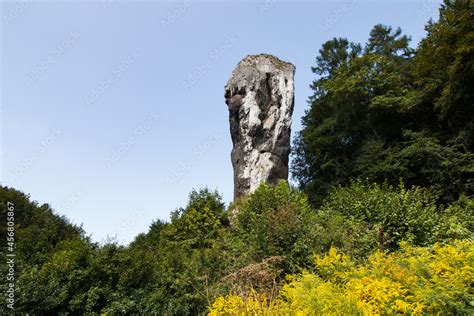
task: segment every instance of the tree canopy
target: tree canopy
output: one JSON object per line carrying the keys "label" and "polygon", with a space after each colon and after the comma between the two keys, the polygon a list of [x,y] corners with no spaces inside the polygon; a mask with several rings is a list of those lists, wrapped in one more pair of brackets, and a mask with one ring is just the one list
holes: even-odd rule
{"label": "tree canopy", "polygon": [[294,142],[293,163],[292,170],[295,178],[314,203],[319,203],[335,184],[347,184],[350,180],[358,178],[381,183],[385,181],[396,185],[401,178],[409,186],[416,185],[429,187],[445,201],[453,201],[462,194],[472,195],[474,167],[473,143],[474,109],[473,99],[474,31],[474,22],[469,1],[445,1],[441,8],[439,22],[430,21],[426,27],[427,35],[414,50],[410,45],[410,38],[398,28],[382,25],[374,26],[365,45],[353,43],[343,38],[335,38],[323,44],[316,59],[316,66],[312,68],[317,77],[311,86],[314,93],[309,99],[310,106],[302,120],[303,127]]}

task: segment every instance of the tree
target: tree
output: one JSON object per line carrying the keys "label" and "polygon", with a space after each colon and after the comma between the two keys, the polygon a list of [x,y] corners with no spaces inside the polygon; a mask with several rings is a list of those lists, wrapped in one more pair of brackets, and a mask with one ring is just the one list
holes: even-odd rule
{"label": "tree", "polygon": [[474,27],[468,1],[446,1],[440,11],[439,22],[429,22],[427,26],[428,34],[416,50],[409,47],[409,37],[402,35],[401,30],[378,24],[372,30],[363,51],[356,49],[361,45],[350,43],[345,39],[334,39],[324,44],[313,71],[318,77],[311,86],[314,94],[309,98],[310,108],[302,119],[303,127],[294,142],[293,161],[292,169],[294,177],[309,196],[312,203],[319,204],[335,184],[347,185],[350,178],[361,178],[381,183],[387,181],[395,186],[401,177],[408,187],[414,185],[429,187],[441,197],[440,202],[452,202],[462,194],[471,195],[474,190],[474,155],[472,151],[474,118],[474,108],[472,90],[474,59]]}

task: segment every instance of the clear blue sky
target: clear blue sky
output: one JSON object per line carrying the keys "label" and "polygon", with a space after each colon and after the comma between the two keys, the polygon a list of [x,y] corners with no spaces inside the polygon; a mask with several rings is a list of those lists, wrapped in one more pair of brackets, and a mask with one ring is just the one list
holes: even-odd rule
{"label": "clear blue sky", "polygon": [[310,94],[309,85],[314,78],[310,68],[322,44],[333,37],[345,37],[356,42],[366,42],[371,27],[378,23],[401,27],[404,32],[412,36],[414,46],[425,35],[424,26],[429,18],[437,18],[439,1],[308,1],[304,2],[248,1],[173,1],[108,1],[75,1],[1,2],[1,141],[0,180],[3,185],[12,186],[28,194],[39,203],[49,203],[57,213],[84,227],[95,241],[103,241],[107,236],[116,237],[119,242],[128,243],[139,233],[147,231],[149,224],[157,218],[168,220],[170,211],[186,204],[188,193],[194,188],[207,187],[221,191],[226,204],[232,199],[233,181],[230,157],[231,145],[227,108],[224,102],[224,85],[237,62],[248,54],[269,53],[296,65],[296,91],[293,133],[301,128],[300,119],[307,107],[306,99]]}

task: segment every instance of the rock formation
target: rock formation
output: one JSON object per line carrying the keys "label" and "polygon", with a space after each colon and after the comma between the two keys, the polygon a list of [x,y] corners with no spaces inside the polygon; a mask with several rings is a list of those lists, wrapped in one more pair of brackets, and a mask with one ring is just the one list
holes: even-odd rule
{"label": "rock formation", "polygon": [[295,67],[291,63],[285,62],[271,55],[262,54],[248,56],[238,63],[225,87],[225,97],[229,112],[230,130],[233,143],[231,158],[234,171],[234,199],[252,192],[263,182],[275,184],[281,179],[288,180],[288,166],[290,147],[291,118],[294,106],[294,79]]}

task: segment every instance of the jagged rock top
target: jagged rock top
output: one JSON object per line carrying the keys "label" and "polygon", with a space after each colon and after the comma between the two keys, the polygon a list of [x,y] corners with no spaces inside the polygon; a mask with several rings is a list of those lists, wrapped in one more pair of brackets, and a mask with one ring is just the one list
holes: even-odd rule
{"label": "jagged rock top", "polygon": [[256,55],[248,55],[242,60],[238,63],[237,67],[244,66],[249,66],[254,67],[262,71],[266,66],[271,66],[279,70],[293,70],[294,72],[295,66],[289,62],[283,61],[276,57],[272,55],[268,54],[260,54]]}
{"label": "jagged rock top", "polygon": [[248,55],[238,63],[226,85],[226,89],[232,90],[241,88],[243,83],[248,84],[255,81],[254,79],[260,77],[256,73],[269,73],[276,74],[280,73],[289,76],[294,76],[295,66],[291,63],[282,60],[270,54],[260,54],[256,55]]}

